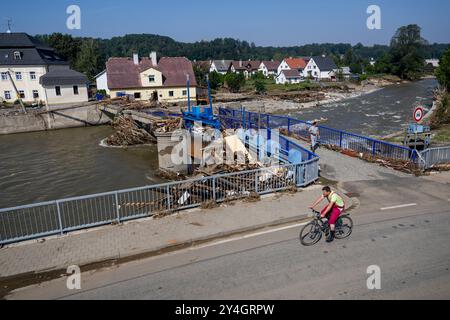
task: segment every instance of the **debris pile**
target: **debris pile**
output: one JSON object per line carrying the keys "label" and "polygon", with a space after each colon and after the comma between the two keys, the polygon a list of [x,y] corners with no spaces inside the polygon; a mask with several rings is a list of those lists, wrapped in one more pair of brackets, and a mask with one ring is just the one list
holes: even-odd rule
{"label": "debris pile", "polygon": [[131,146],[143,144],[156,143],[156,138],[151,134],[144,129],[139,127],[134,120],[128,117],[120,116],[113,121],[113,128],[117,131],[105,140],[109,146]]}

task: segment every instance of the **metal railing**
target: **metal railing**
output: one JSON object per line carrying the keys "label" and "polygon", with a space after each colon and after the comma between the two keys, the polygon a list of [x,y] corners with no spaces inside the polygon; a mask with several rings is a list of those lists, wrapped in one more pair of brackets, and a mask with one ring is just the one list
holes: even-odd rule
{"label": "metal railing", "polygon": [[247,197],[253,192],[261,195],[288,189],[294,186],[301,187],[311,184],[318,178],[318,157],[309,161],[299,164],[290,164],[248,171],[218,175],[208,177],[143,187],[60,200],[4,209],[0,209],[0,244],[6,244],[60,234],[92,227],[124,222],[129,220],[150,217],[156,214],[181,210],[200,206],[211,201],[219,203],[225,201]]}
{"label": "metal railing", "polygon": [[444,147],[433,148],[427,149],[425,150],[420,153],[420,166],[424,169],[429,169],[436,165],[445,164],[449,164],[450,162],[450,146],[446,146]]}
{"label": "metal railing", "polygon": [[[417,152],[406,147],[347,132],[323,126],[319,126],[320,132],[320,140],[322,144],[328,144],[343,149],[347,149],[362,153],[368,154],[379,157],[418,162]],[[244,109],[240,110],[219,108],[219,115],[225,118],[235,119],[234,121],[243,123],[249,128],[260,127],[274,129],[285,129],[289,132],[297,135],[306,139],[309,137],[308,130],[312,124],[305,121],[284,116],[279,116],[267,114],[262,114],[245,111]]]}

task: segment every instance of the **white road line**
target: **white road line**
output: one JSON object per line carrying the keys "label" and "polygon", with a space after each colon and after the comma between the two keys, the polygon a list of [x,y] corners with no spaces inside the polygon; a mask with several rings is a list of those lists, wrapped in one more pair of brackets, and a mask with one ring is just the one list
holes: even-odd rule
{"label": "white road line", "polygon": [[409,203],[411,204],[407,204],[395,206],[383,208],[379,209],[383,211],[389,210],[402,208],[416,206],[418,205],[415,203]]}
{"label": "white road line", "polygon": [[219,241],[204,245],[189,248],[189,250],[196,250],[205,248],[219,245],[227,243],[241,240],[259,236],[262,235],[281,231],[300,227],[305,225],[310,222],[306,222],[304,223],[298,224],[279,228],[273,229],[266,231],[255,233],[250,234],[233,238]]}

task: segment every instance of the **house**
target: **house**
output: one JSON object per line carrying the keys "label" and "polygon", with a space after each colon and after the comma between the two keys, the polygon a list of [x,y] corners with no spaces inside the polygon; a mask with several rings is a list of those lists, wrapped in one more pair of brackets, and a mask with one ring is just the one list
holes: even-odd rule
{"label": "house", "polygon": [[293,84],[300,83],[303,79],[302,74],[296,69],[292,70],[282,70],[278,76],[276,78],[276,83],[279,84],[288,84],[286,83]]}
{"label": "house", "polygon": [[131,95],[137,100],[150,100],[164,102],[180,102],[188,100],[187,81],[189,76],[191,88],[190,86],[190,97],[196,97],[197,91],[197,85],[191,61],[184,57],[162,57],[158,62],[156,52],[152,52],[150,57],[139,58],[138,54],[134,54],[132,58],[110,58],[106,64],[106,72],[108,87],[111,97],[117,97],[125,95]]}
{"label": "house", "polygon": [[213,60],[211,63],[210,72],[217,72],[224,75],[229,72],[230,66],[232,62],[232,60]]}
{"label": "house", "polygon": [[251,60],[245,61],[239,60],[241,61],[232,61],[232,62],[230,66],[230,72],[237,73],[243,73],[247,79],[253,75],[257,74],[258,73],[261,62],[259,61],[253,61]]}
{"label": "house", "polygon": [[294,58],[290,57],[292,58],[287,58],[283,60],[280,64],[278,68],[277,74],[280,74],[282,70],[296,70],[302,73],[307,64],[309,60],[309,58]]}
{"label": "house", "polygon": [[431,66],[433,68],[438,68],[439,66],[439,64],[440,60],[438,59],[427,59],[426,58],[425,63],[427,66]]}
{"label": "house", "polygon": [[338,77],[338,73],[341,73],[343,80],[350,80],[352,76],[351,70],[350,67],[346,66],[345,67],[339,68],[335,70],[336,77]]}
{"label": "house", "polygon": [[278,61],[270,60],[272,61],[262,61],[259,67],[259,72],[262,72],[266,77],[279,75],[278,74],[278,67],[279,67],[281,63]]}
{"label": "house", "polygon": [[103,71],[95,76],[97,90],[104,90],[108,96],[109,94],[110,96],[110,91],[108,87],[107,75],[107,71],[106,69]]}
{"label": "house", "polygon": [[313,56],[309,61],[303,72],[303,76],[306,78],[312,78],[318,80],[334,80],[336,77],[336,70],[338,69],[336,65],[332,59],[328,57],[324,56]]}
{"label": "house", "polygon": [[26,103],[44,103],[47,105],[54,105],[79,103],[88,102],[88,80],[86,76],[69,68],[69,63],[65,61],[55,53],[53,49],[37,41],[37,40],[25,33],[0,33],[0,100],[12,103],[19,97]]}

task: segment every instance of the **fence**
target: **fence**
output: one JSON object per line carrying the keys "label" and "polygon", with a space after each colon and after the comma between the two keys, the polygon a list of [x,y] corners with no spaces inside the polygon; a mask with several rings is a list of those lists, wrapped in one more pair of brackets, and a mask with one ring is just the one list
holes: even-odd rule
{"label": "fence", "polygon": [[427,169],[431,168],[436,165],[442,164],[446,164],[450,163],[450,146],[445,146],[447,147],[432,148],[425,150],[420,153],[420,164],[423,169]]}
{"label": "fence", "polygon": [[[368,153],[375,157],[376,156],[401,160],[410,160],[414,162],[419,161],[415,151],[405,147],[363,136],[323,126],[319,126],[320,132],[320,140],[322,144],[327,144],[344,149],[348,149],[363,153]],[[310,128],[311,124],[305,121],[288,117],[265,114],[254,113],[243,110],[232,110],[219,108],[219,115],[227,119],[234,119],[234,121],[243,123],[245,127],[254,128],[258,128],[285,129],[289,132],[305,138],[309,137],[308,129]],[[315,155],[308,155],[309,158]]]}
{"label": "fence", "polygon": [[200,206],[211,201],[220,202],[246,197],[255,192],[260,195],[288,189],[294,186],[300,187],[309,185],[318,178],[318,158],[299,164],[291,164],[236,173],[218,175],[209,177],[118,191],[55,201],[4,209],[0,209],[0,245],[48,236],[62,234],[72,231],[152,216],[159,213],[181,210]]}

